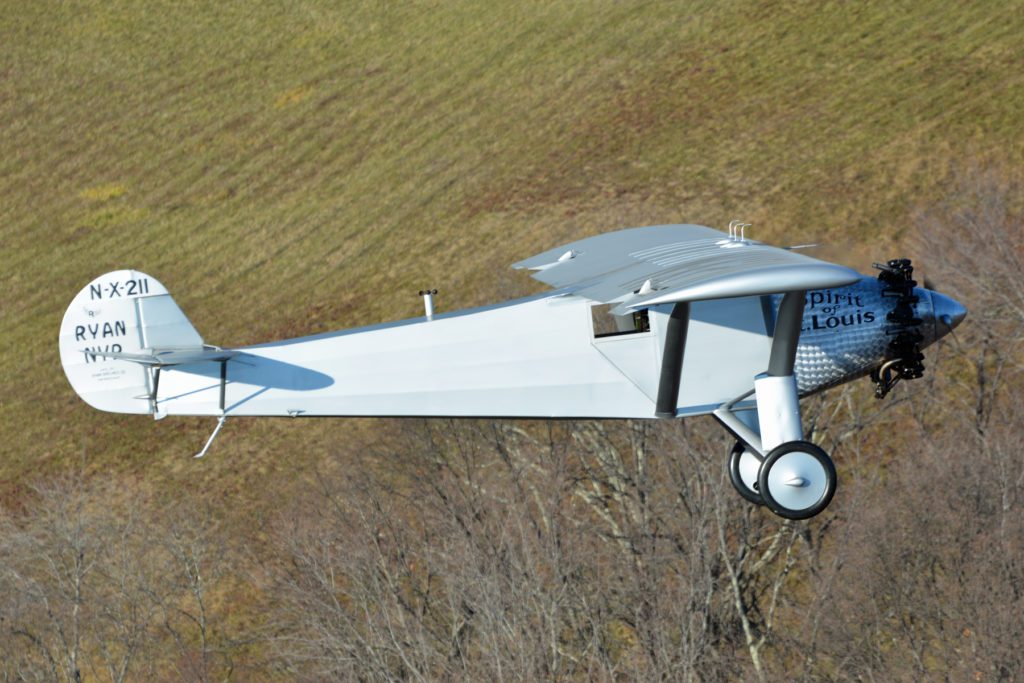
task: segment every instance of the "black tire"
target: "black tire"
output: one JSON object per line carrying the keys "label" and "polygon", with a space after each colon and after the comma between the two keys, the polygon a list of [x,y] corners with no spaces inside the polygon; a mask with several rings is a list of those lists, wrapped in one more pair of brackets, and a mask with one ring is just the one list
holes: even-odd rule
{"label": "black tire", "polygon": [[751,488],[745,483],[740,475],[740,465],[741,457],[746,448],[742,442],[737,441],[730,453],[728,463],[728,467],[730,479],[734,487],[741,497],[750,502],[757,505],[764,505],[765,503],[758,491]]}
{"label": "black tire", "polygon": [[[825,509],[833,498],[837,484],[836,470],[830,456],[819,447],[806,441],[793,441],[781,445],[772,450],[762,464],[758,478],[758,490],[766,506],[777,515],[788,519],[799,520],[811,518]],[[802,479],[806,483],[793,485],[781,479],[785,476]],[[808,491],[799,491],[805,487]]]}

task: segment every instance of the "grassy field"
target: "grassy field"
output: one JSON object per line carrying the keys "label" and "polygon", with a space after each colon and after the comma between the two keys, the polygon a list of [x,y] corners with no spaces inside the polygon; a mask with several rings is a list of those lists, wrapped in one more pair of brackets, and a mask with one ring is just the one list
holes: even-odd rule
{"label": "grassy field", "polygon": [[4,2],[0,7],[0,213],[3,349],[0,365],[0,492],[8,501],[32,478],[64,469],[85,455],[88,469],[171,492],[186,481],[241,511],[262,504],[270,476],[280,481],[380,424],[372,421],[258,421],[229,424],[207,461],[190,460],[214,424],[208,420],[176,419],[162,422],[96,413],[73,395],[60,369],[56,338],[62,314],[74,294],[100,272],[132,266],[161,279],[209,343],[238,345],[419,314],[418,288],[435,285],[442,309],[468,306],[534,290],[534,284],[505,265],[566,240],[630,225],[685,221],[722,226],[736,216],[754,223],[753,236],[788,243],[822,240],[855,268],[897,253],[914,208],[940,198],[956,170],[973,164],[1018,168],[1024,156],[1020,111],[1024,111],[1024,5],[1019,2],[958,4],[931,0],[909,3],[485,3],[479,2],[251,3],[82,2],[60,4]]}

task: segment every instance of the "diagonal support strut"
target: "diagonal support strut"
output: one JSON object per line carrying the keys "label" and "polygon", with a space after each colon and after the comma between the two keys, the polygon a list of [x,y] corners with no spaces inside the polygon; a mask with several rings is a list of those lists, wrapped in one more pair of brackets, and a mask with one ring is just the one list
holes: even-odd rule
{"label": "diagonal support strut", "polygon": [[655,414],[660,418],[670,418],[676,416],[681,378],[681,374],[690,314],[690,302],[681,302],[674,305],[668,320],[664,345]]}
{"label": "diagonal support strut", "polygon": [[780,304],[774,333],[767,372],[756,377],[754,382],[758,416],[761,430],[761,447],[765,454],[783,443],[802,440],[803,436],[796,379],[794,373],[796,354],[803,321],[803,313],[806,295],[806,291],[792,291],[785,294]]}

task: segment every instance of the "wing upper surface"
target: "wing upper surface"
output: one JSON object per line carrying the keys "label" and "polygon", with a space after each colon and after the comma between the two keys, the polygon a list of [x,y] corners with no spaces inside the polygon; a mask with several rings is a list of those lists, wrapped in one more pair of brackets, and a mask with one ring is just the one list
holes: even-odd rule
{"label": "wing upper surface", "polygon": [[554,287],[604,303],[618,302],[621,311],[663,303],[750,296],[845,286],[857,281],[861,276],[851,269],[751,240],[733,239],[723,232],[699,225],[667,225],[627,229],[587,238],[552,249],[514,264],[514,268],[534,270],[533,277]]}

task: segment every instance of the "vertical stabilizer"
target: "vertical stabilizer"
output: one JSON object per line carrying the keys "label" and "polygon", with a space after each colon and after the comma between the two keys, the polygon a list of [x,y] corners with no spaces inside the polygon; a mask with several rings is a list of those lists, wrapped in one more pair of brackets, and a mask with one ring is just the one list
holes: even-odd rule
{"label": "vertical stabilizer", "polygon": [[111,353],[145,353],[155,349],[202,349],[203,340],[160,282],[141,272],[121,269],[98,277],[79,292],[65,313],[61,326],[59,344],[62,365],[71,385],[83,400],[97,409],[113,412],[146,414],[153,412],[153,370],[142,365],[109,357]]}

